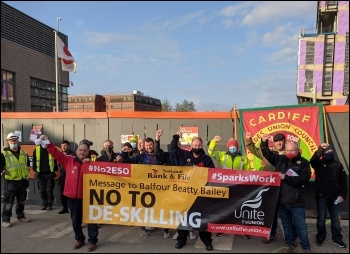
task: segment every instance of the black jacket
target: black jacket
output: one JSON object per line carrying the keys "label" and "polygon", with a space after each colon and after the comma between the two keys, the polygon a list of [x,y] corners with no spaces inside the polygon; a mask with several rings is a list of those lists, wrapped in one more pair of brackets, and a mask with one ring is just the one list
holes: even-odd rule
{"label": "black jacket", "polygon": [[300,153],[294,158],[290,160],[284,155],[280,155],[273,152],[266,146],[267,140],[261,147],[264,156],[274,167],[275,165],[276,172],[280,172],[286,174],[289,169],[292,169],[298,175],[296,176],[285,175],[285,178],[281,181],[279,197],[279,204],[292,207],[305,207],[305,185],[308,184],[311,177],[311,171],[310,164],[305,158],[301,157]]}
{"label": "black jacket", "polygon": [[113,151],[112,150],[111,155],[110,159],[104,150],[101,151],[101,156],[97,158],[96,162],[97,161],[106,162],[114,162],[114,161],[118,155],[118,154]]}
{"label": "black jacket", "polygon": [[173,135],[173,139],[169,145],[169,149],[171,154],[176,160],[176,164],[179,166],[185,166],[194,165],[203,167],[214,168],[215,166],[212,160],[212,158],[203,151],[198,158],[193,157],[193,152],[182,149],[178,146],[179,140],[179,135]]}
{"label": "black jacket", "polygon": [[340,195],[345,201],[347,194],[348,190],[347,185],[347,175],[345,170],[342,164],[335,160],[331,161],[323,158],[322,157],[324,150],[321,146],[319,148],[313,155],[310,160],[311,165],[315,171],[315,181],[316,185],[315,194],[315,198],[321,197],[334,200]]}

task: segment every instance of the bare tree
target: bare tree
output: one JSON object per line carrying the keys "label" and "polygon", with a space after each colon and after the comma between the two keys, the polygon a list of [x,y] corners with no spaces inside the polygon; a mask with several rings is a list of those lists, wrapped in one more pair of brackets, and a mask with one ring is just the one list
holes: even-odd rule
{"label": "bare tree", "polygon": [[162,111],[165,112],[173,111],[173,107],[171,106],[170,101],[166,98],[165,98],[162,103]]}
{"label": "bare tree", "polygon": [[175,106],[175,110],[173,111],[182,112],[196,112],[195,106],[194,102],[190,102],[185,99],[185,100],[182,101],[182,103],[176,103]]}

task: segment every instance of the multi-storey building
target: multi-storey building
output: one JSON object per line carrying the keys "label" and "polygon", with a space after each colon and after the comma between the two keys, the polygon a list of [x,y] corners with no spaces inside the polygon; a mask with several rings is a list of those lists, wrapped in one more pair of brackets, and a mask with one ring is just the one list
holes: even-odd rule
{"label": "multi-storey building", "polygon": [[[56,86],[55,49],[55,40],[54,29],[38,21],[5,3],[1,1],[1,112],[43,112],[54,111],[56,106],[56,88],[58,88],[58,99],[59,111],[67,111],[69,79],[69,72],[63,71],[59,67],[58,74],[59,80]],[[57,34],[68,47],[68,37],[60,32]]]}
{"label": "multi-storey building", "polygon": [[80,95],[68,96],[68,112],[99,112],[122,111],[162,111],[162,106],[160,100],[152,97],[146,96],[139,91],[134,90],[133,93],[126,94],[110,95]]}
{"label": "multi-storey building", "polygon": [[90,95],[84,95],[68,96],[68,112],[104,112],[106,111],[106,107],[105,98],[100,95],[92,94]]}
{"label": "multi-storey building", "polygon": [[348,104],[349,88],[349,1],[318,1],[317,8],[317,16],[316,27],[310,28],[302,28],[300,34],[299,41],[298,64],[297,93],[298,103],[322,102],[328,105],[341,105]]}

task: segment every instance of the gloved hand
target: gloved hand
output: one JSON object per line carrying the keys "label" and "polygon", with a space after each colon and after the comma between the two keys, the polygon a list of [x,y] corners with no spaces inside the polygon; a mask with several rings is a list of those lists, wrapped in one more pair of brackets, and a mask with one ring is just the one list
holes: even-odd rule
{"label": "gloved hand", "polygon": [[4,169],[1,173],[3,175],[10,175],[10,172],[8,170]]}

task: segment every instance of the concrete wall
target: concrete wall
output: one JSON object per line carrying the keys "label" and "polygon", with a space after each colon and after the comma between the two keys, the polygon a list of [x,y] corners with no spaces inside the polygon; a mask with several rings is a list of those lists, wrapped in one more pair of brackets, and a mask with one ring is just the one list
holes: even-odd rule
{"label": "concrete wall", "polygon": [[[130,113],[123,115],[120,111],[119,116],[111,116],[106,113],[47,113],[39,114],[39,113],[19,115],[23,113],[10,113],[18,115],[18,118],[4,117],[8,113],[4,113],[1,122],[1,150],[7,145],[6,136],[9,132],[17,130],[22,131],[22,144],[34,144],[29,141],[29,134],[33,125],[42,125],[43,134],[47,135],[58,145],[63,138],[72,141],[73,150],[81,140],[86,138],[94,142],[91,148],[100,153],[104,140],[108,139],[112,140],[116,151],[120,151],[121,145],[121,135],[130,135],[134,133],[142,137],[155,137],[155,133],[157,129],[162,129],[164,133],[161,139],[161,148],[166,151],[167,149],[166,145],[171,141],[172,135],[176,133],[181,126],[188,127],[198,127],[199,131],[199,135],[204,141],[204,150],[208,148],[207,143],[216,135],[222,136],[222,141],[218,145],[218,150],[226,150],[226,142],[234,133],[234,124],[229,113],[217,112],[217,118],[213,112],[206,118],[201,117],[194,113],[173,114],[173,118],[169,112],[166,117],[159,113],[140,113],[136,117],[132,117]],[[331,112],[326,114],[326,131],[329,142],[334,145],[336,156],[343,164],[349,173],[349,116],[348,112]],[[314,192],[315,186],[312,181],[307,187],[307,207],[309,217],[314,217],[316,213],[316,206],[314,198]],[[36,184],[34,179],[32,179],[30,185],[28,197],[28,203],[40,204],[40,199]],[[348,219],[349,203],[349,198],[343,204],[343,217]],[[58,187],[56,184],[55,191],[56,205],[60,206]],[[239,139],[240,134],[238,128],[237,130],[239,143],[241,143]],[[221,166],[215,161],[216,168]],[[62,116],[70,116],[65,118]]]}

